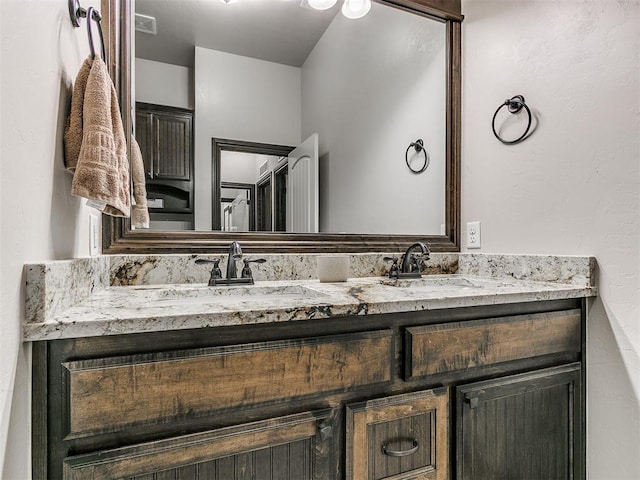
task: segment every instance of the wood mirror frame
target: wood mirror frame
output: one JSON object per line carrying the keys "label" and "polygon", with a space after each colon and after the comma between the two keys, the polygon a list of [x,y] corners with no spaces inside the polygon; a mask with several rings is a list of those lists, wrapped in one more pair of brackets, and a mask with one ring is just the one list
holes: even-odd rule
{"label": "wood mirror frame", "polygon": [[[415,241],[425,241],[433,252],[451,252],[460,250],[460,170],[461,114],[461,0],[375,0],[381,3],[429,16],[446,24],[446,60],[447,64],[446,121],[445,235],[338,234],[334,233],[319,233],[299,234],[268,232],[172,231],[131,230],[130,220],[103,215],[103,254],[111,254],[219,253],[227,251],[230,241],[239,241],[246,252],[280,253],[365,252],[399,252]],[[109,67],[122,106],[131,105],[130,79],[131,49],[129,38],[121,33],[131,31],[132,5],[130,0],[102,0],[102,13]],[[123,107],[123,120],[125,132],[131,132],[131,112]]]}

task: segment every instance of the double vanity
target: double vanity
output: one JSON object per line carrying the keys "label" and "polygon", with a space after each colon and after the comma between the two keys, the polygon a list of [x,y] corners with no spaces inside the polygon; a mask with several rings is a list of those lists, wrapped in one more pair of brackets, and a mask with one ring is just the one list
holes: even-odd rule
{"label": "double vanity", "polygon": [[588,298],[595,295],[593,258],[567,257],[433,253],[422,278],[387,278],[389,265],[381,254],[351,254],[351,276],[346,282],[320,283],[315,277],[315,255],[260,254],[267,263],[253,266],[255,285],[208,286],[209,270],[196,263],[199,255],[108,256],[27,266],[26,341],[33,341],[34,359],[34,478],[105,479],[121,478],[258,479],[378,479],[585,478],[585,329]]}

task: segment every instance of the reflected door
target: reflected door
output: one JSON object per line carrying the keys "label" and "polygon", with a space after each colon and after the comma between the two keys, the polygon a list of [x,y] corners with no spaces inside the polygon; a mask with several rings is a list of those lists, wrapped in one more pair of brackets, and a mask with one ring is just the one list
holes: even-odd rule
{"label": "reflected door", "polygon": [[318,152],[318,134],[314,133],[288,155],[287,194],[287,231],[298,233],[314,233],[319,231],[319,175]]}

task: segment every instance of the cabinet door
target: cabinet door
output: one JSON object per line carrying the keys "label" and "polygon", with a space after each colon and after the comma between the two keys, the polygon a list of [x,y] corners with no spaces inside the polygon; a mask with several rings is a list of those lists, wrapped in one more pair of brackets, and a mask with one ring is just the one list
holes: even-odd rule
{"label": "cabinet door", "polygon": [[190,168],[191,148],[191,116],[182,114],[164,113],[155,113],[153,120],[154,139],[153,172],[154,178],[159,178],[177,180],[189,180],[191,176]]}
{"label": "cabinet door", "polygon": [[72,480],[129,479],[144,480],[153,479],[226,480],[329,480],[332,438],[331,411],[325,410],[320,412],[309,412],[196,434],[90,454],[67,457],[64,461],[64,479]]}
{"label": "cabinet door", "polygon": [[582,449],[582,404],[580,364],[571,364],[458,387],[457,392],[457,479],[539,480],[544,479],[581,479],[584,459]]}
{"label": "cabinet door", "polygon": [[346,477],[350,480],[374,480],[389,479],[398,480],[421,479],[446,480],[448,476],[448,391],[445,387],[439,389],[394,396],[351,405],[347,406],[346,421],[347,444]]}

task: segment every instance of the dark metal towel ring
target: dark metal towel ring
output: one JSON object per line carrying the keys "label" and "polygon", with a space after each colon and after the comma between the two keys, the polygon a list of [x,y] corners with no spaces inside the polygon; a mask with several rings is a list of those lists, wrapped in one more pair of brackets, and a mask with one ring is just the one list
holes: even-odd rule
{"label": "dark metal towel ring", "polygon": [[[528,106],[526,105],[524,97],[521,95],[517,95],[509,99],[508,99],[502,104],[498,108],[494,114],[492,121],[492,128],[495,136],[501,143],[509,145],[516,144],[524,140],[530,129],[532,122],[532,115]],[[528,124],[523,134],[519,138],[510,141],[502,139],[498,134],[495,127],[495,121],[499,111],[505,106],[507,106],[509,112],[513,114],[519,113],[524,106],[528,116]]]}
{"label": "dark metal towel ring", "polygon": [[101,22],[102,18],[100,12],[92,7],[85,9],[81,7],[78,0],[68,0],[69,13],[73,27],[80,27],[80,18],[87,18],[87,24],[88,40],[92,57],[96,56],[92,33],[91,21],[95,21],[97,23],[99,35],[101,43],[101,51],[102,57],[105,62],[107,61],[105,45]]}
{"label": "dark metal towel ring", "polygon": [[[425,148],[424,147],[424,143],[422,139],[419,139],[414,142],[410,143],[405,153],[405,159],[407,166],[413,173],[418,174],[424,172],[427,168],[429,164],[429,158]],[[409,151],[413,147],[417,153],[424,152],[424,163],[420,169],[414,169],[410,164],[408,155]]]}

